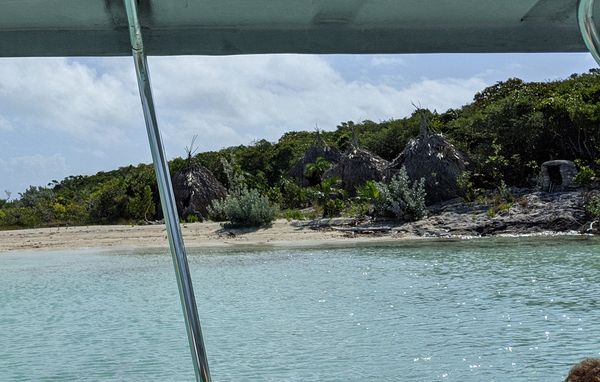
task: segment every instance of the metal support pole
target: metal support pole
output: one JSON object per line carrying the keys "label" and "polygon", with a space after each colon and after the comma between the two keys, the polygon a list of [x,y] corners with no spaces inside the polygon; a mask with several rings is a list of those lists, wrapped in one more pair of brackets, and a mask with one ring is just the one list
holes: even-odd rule
{"label": "metal support pole", "polygon": [[577,12],[577,16],[579,27],[581,33],[584,41],[589,51],[600,66],[600,38],[593,19],[594,0],[579,0]]}
{"label": "metal support pole", "polygon": [[136,0],[124,0],[128,21],[132,51],[143,110],[157,181],[172,256],[185,322],[197,382],[210,382],[210,375],[191,278],[190,272],[180,226],[168,165],[156,117],[152,94],[147,60],[144,51],[141,28],[139,21]]}

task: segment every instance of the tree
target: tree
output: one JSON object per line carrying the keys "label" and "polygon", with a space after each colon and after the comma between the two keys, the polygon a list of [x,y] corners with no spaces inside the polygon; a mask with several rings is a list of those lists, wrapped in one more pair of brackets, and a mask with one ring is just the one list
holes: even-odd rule
{"label": "tree", "polygon": [[318,157],[314,163],[310,163],[305,166],[304,173],[305,177],[311,181],[315,181],[311,184],[323,182],[323,176],[328,169],[333,165],[323,157]]}

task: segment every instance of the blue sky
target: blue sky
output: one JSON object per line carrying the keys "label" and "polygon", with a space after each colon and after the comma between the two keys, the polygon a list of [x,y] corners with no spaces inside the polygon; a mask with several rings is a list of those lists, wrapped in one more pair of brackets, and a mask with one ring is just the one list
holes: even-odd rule
{"label": "blue sky", "polygon": [[[565,78],[571,74],[584,72],[597,66],[589,54],[430,54],[426,55],[332,55],[328,56],[288,55],[217,57],[171,57],[149,58],[159,123],[163,132],[168,157],[182,156],[193,135],[199,134],[200,151],[215,150],[231,145],[246,144],[262,138],[275,140],[283,133],[290,130],[333,129],[342,121],[367,119],[377,121],[404,117],[412,111],[412,102],[440,111],[470,102],[475,92],[487,86],[511,77],[518,77],[528,81],[544,81]],[[53,179],[59,180],[69,175],[90,174],[124,165],[151,162],[131,57],[115,58],[88,58],[0,59],[0,198],[5,198],[4,190],[9,190],[15,196],[29,185],[45,185]]]}

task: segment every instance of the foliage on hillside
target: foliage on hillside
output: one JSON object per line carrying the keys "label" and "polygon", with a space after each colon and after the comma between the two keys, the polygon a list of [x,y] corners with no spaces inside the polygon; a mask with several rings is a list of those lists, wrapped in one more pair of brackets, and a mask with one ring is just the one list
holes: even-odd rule
{"label": "foliage on hillside", "polygon": [[[491,86],[476,94],[472,103],[440,114],[436,111],[426,111],[432,133],[441,133],[467,156],[468,171],[460,181],[473,190],[497,188],[503,182],[509,186],[534,186],[542,162],[554,159],[574,160],[593,177],[600,173],[600,84],[600,74],[597,69],[585,74],[573,75],[566,80],[543,83],[526,83],[518,79],[510,79]],[[11,228],[84,224],[132,223],[161,218],[160,205],[152,166],[142,164],[87,176],[72,176],[60,181],[53,181],[45,187],[31,187],[17,198],[0,198],[0,228]],[[313,207],[319,212],[329,214],[352,210],[353,199],[338,190],[335,184],[303,187],[289,177],[289,171],[315,140],[315,132],[286,132],[276,143],[260,140],[246,146],[242,145],[198,154],[195,159],[213,173],[226,187],[230,186],[222,164],[223,159],[235,158],[248,189],[254,189],[285,210]],[[351,148],[355,135],[361,147],[389,161],[393,160],[403,149],[409,140],[419,135],[420,113],[416,112],[407,118],[378,122],[342,122],[334,131],[321,131],[322,139],[333,148],[345,151]],[[170,162],[171,171],[183,168],[186,160],[178,157]],[[337,194],[331,201],[318,199],[326,185],[329,195]],[[304,170],[317,167],[317,163]]]}
{"label": "foliage on hillside", "polygon": [[214,200],[208,208],[209,216],[216,221],[228,221],[226,226],[231,227],[257,227],[269,225],[275,220],[278,210],[278,206],[272,202],[258,190],[254,188],[248,188],[244,176],[239,170],[235,164],[230,164],[227,160],[223,160],[223,166],[229,182],[230,188],[229,194],[223,200]]}

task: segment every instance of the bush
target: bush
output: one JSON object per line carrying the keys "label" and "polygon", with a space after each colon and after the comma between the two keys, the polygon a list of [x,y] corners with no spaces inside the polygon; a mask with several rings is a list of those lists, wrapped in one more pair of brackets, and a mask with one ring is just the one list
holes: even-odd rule
{"label": "bush", "polygon": [[268,197],[261,194],[260,191],[254,188],[248,188],[244,175],[237,167],[235,162],[231,163],[223,159],[222,163],[228,179],[230,193],[225,199],[214,201],[208,209],[210,219],[214,221],[229,221],[229,226],[234,227],[257,227],[270,224],[275,218],[278,212],[278,208],[277,204],[271,202]]}
{"label": "bush", "polygon": [[188,223],[194,223],[199,222],[199,217],[194,214],[190,214],[186,217],[185,222]]}
{"label": "bush", "polygon": [[591,166],[585,165],[583,161],[577,159],[575,162],[578,168],[578,171],[576,175],[573,180],[577,184],[581,186],[589,186],[600,178],[599,173],[598,175]]}
{"label": "bush", "polygon": [[510,204],[514,203],[514,197],[510,191],[508,189],[505,182],[502,179],[494,195],[494,204],[497,205],[506,204]]}
{"label": "bush", "polygon": [[343,200],[339,199],[329,199],[324,203],[323,208],[323,216],[328,218],[333,217],[337,217],[341,215],[341,212],[346,208],[346,204]]}
{"label": "bush", "polygon": [[212,220],[228,220],[231,227],[256,227],[270,224],[275,218],[279,209],[276,204],[270,202],[268,198],[260,194],[258,190],[252,189],[242,188],[238,193],[229,195],[223,201],[215,201],[209,210],[209,215]]}
{"label": "bush", "polygon": [[381,194],[378,187],[377,182],[370,180],[362,185],[356,188],[356,196],[360,201],[370,203],[374,202],[380,198]]}
{"label": "bush", "polygon": [[600,218],[600,192],[592,192],[585,195],[584,202],[584,207],[586,212],[591,218],[596,219]]}
{"label": "bush", "polygon": [[300,210],[296,209],[285,209],[282,213],[283,218],[284,218],[289,221],[294,220],[306,220],[307,217]]}
{"label": "bush", "polygon": [[316,186],[307,188],[307,195],[312,201],[312,206],[317,210],[323,211],[323,217],[330,217],[339,216],[346,206],[345,200],[347,196],[346,192],[341,187],[341,179],[337,177],[333,177],[324,180]]}
{"label": "bush", "polygon": [[16,206],[3,209],[0,215],[0,225],[6,227],[32,227],[39,226],[42,222],[40,217],[32,207],[20,207]]}
{"label": "bush", "polygon": [[211,205],[207,206],[208,215],[209,219],[216,222],[222,222],[227,221],[227,216],[225,212],[224,201],[226,200],[214,200]]}
{"label": "bush", "polygon": [[281,204],[287,208],[304,208],[308,205],[309,199],[307,193],[307,189],[302,187],[292,180],[287,178],[283,178],[280,182],[280,187],[282,195]]}
{"label": "bush", "polygon": [[98,189],[91,194],[87,209],[92,223],[107,224],[116,222],[121,217],[125,215],[128,199],[126,194],[126,190],[123,179],[115,178],[100,185]]}
{"label": "bush", "polygon": [[457,185],[462,192],[464,196],[465,201],[472,202],[476,199],[478,191],[475,189],[472,177],[472,173],[468,171],[464,171],[457,177]]}
{"label": "bush", "polygon": [[425,201],[426,192],[424,186],[424,177],[419,182],[415,181],[411,185],[404,167],[402,167],[399,173],[391,179],[390,183],[386,184],[382,182],[377,183],[379,189],[380,195],[379,199],[375,201],[375,215],[392,217],[402,221],[415,221],[424,217],[426,212]]}
{"label": "bush", "polygon": [[129,197],[127,205],[127,211],[130,217],[138,221],[142,220],[147,221],[151,217],[155,215],[156,211],[156,207],[153,199],[153,195],[150,186],[146,185],[139,194]]}
{"label": "bush", "polygon": [[373,203],[363,202],[359,200],[358,201],[354,201],[343,211],[342,215],[344,216],[356,218],[365,218],[365,217],[373,214]]}

